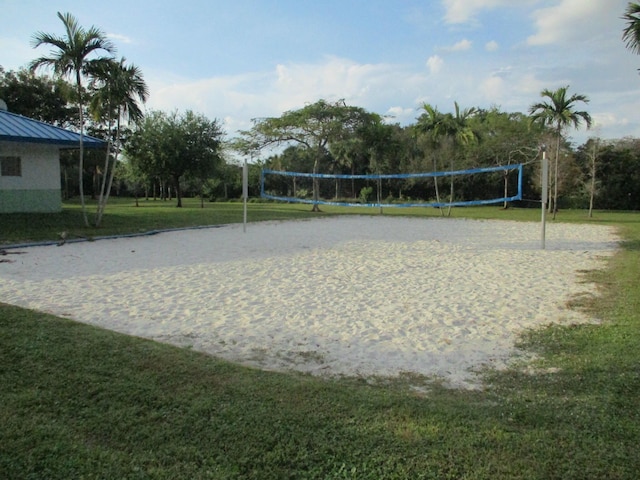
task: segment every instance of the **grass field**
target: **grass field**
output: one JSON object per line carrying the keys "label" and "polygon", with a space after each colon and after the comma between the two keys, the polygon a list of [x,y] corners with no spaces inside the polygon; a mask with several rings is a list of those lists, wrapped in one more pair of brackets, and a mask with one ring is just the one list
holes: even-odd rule
{"label": "grass field", "polygon": [[[530,369],[488,373],[485,391],[448,390],[434,385],[426,392],[409,388],[417,379],[319,379],[297,374],[281,374],[240,367],[199,353],[131,337],[0,303],[0,478],[19,479],[125,478],[130,479],[246,479],[320,478],[387,479],[636,479],[640,470],[640,301],[640,213],[598,212],[589,220],[584,212],[562,211],[557,221],[601,223],[618,227],[624,239],[620,250],[611,260],[606,271],[584,273],[600,285],[602,296],[575,304],[604,320],[603,324],[547,328],[524,335],[521,346],[541,355]],[[57,239],[60,231],[79,236],[97,236],[190,226],[242,222],[241,203],[206,204],[204,210],[194,201],[181,210],[162,202],[145,202],[134,208],[132,200],[116,200],[108,209],[103,228],[82,229],[78,206],[70,205],[58,215],[0,215],[0,244]],[[452,210],[452,217],[493,218],[539,222],[539,211],[485,207]],[[309,217],[308,207],[270,204],[249,204],[249,221]],[[385,214],[440,216],[439,210],[385,210]],[[378,213],[374,210],[325,209],[324,215],[347,213]]]}

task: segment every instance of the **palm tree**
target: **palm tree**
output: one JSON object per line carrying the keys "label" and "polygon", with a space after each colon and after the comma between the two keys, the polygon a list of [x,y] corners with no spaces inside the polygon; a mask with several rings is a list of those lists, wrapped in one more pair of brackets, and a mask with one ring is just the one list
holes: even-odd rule
{"label": "palm tree", "polygon": [[37,58],[30,63],[30,69],[34,71],[41,67],[51,67],[55,75],[59,77],[74,76],[75,80],[80,129],[79,154],[79,190],[85,227],[89,225],[85,207],[83,183],[84,153],[83,137],[84,133],[84,109],[82,80],[85,73],[89,55],[100,50],[113,53],[115,48],[102,31],[93,26],[86,30],[79,25],[77,19],[69,13],[62,14],[58,12],[58,16],[63,23],[66,31],[66,36],[60,37],[42,32],[36,32],[31,40],[34,48],[44,45],[48,45],[54,48],[50,55]]}
{"label": "palm tree", "polygon": [[636,3],[630,2],[622,18],[627,22],[627,26],[623,31],[622,39],[625,43],[627,48],[633,53],[640,54],[640,4]]}
{"label": "palm tree", "polygon": [[[119,62],[111,59],[106,61],[90,61],[87,70],[92,76],[91,88],[95,92],[91,100],[90,109],[96,119],[106,119],[108,127],[108,142],[101,188],[99,198],[95,225],[99,226],[109,197],[120,150],[120,141],[122,121],[138,123],[144,116],[137,101],[146,102],[149,92],[140,69],[134,65],[125,65],[126,59],[122,58]],[[112,146],[114,147],[112,164],[109,168]],[[115,132],[112,131],[115,124]]]}
{"label": "palm tree", "polygon": [[587,129],[591,127],[592,121],[591,117],[587,111],[575,111],[575,104],[578,102],[588,103],[589,100],[587,96],[579,94],[574,94],[567,98],[567,93],[569,86],[565,86],[553,91],[545,89],[541,92],[541,96],[545,97],[549,100],[532,105],[529,110],[532,121],[539,123],[544,126],[552,126],[554,130],[556,138],[556,146],[554,170],[553,220],[555,220],[557,210],[559,165],[559,160],[560,144],[563,132],[567,127],[572,126],[577,129],[583,121],[587,124]]}
{"label": "palm tree", "polygon": [[[470,143],[477,141],[477,133],[470,127],[469,120],[479,112],[476,108],[468,108],[461,110],[457,102],[454,101],[455,113],[442,114],[435,108],[427,104],[422,105],[426,114],[420,117],[418,124],[419,128],[426,132],[430,132],[433,141],[437,146],[444,138],[453,144],[454,151],[451,155],[451,172],[455,170],[454,160],[459,148]],[[450,176],[450,194],[448,214],[450,213],[454,195],[454,186],[453,175]]]}
{"label": "palm tree", "polygon": [[[443,121],[444,116],[437,108],[425,103],[423,106],[424,113],[419,117],[415,128],[421,133],[428,134],[428,140],[432,147],[439,147],[441,137],[440,130],[440,126]],[[436,202],[440,205],[440,198],[438,184],[438,177],[434,176],[434,185],[436,198]],[[433,172],[437,172],[437,157],[434,153],[432,157],[433,163]]]}

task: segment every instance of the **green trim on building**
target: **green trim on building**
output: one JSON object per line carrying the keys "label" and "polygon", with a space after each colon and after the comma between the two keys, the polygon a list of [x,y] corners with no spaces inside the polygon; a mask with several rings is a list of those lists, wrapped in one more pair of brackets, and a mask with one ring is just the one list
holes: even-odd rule
{"label": "green trim on building", "polygon": [[38,212],[45,213],[55,213],[62,211],[61,192],[59,189],[33,190],[20,190],[0,189],[0,213]]}

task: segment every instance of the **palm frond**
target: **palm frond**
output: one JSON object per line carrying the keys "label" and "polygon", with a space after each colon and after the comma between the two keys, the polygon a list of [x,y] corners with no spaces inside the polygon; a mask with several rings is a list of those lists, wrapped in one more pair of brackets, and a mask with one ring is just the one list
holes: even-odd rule
{"label": "palm frond", "polygon": [[633,52],[633,53],[640,54],[640,4],[636,3],[630,2],[622,18],[627,22],[627,27],[623,30],[622,39],[625,43],[626,48]]}

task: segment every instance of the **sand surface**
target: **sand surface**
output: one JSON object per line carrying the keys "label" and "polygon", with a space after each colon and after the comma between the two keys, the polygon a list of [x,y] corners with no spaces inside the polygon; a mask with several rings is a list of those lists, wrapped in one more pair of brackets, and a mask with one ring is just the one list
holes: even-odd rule
{"label": "sand surface", "polygon": [[615,230],[605,226],[547,224],[545,251],[540,249],[540,224],[450,219],[354,216],[297,221],[248,224],[246,234],[241,225],[170,232],[149,236],[20,249],[10,263],[0,263],[0,301],[47,312],[120,332],[189,347],[239,363],[275,370],[297,370],[319,375],[394,376],[405,372],[439,377],[454,387],[478,386],[473,371],[484,366],[502,368],[516,354],[514,344],[522,330],[548,324],[594,321],[564,306],[574,295],[595,294],[595,288],[581,277],[581,271],[604,267],[604,260],[617,249]]}

